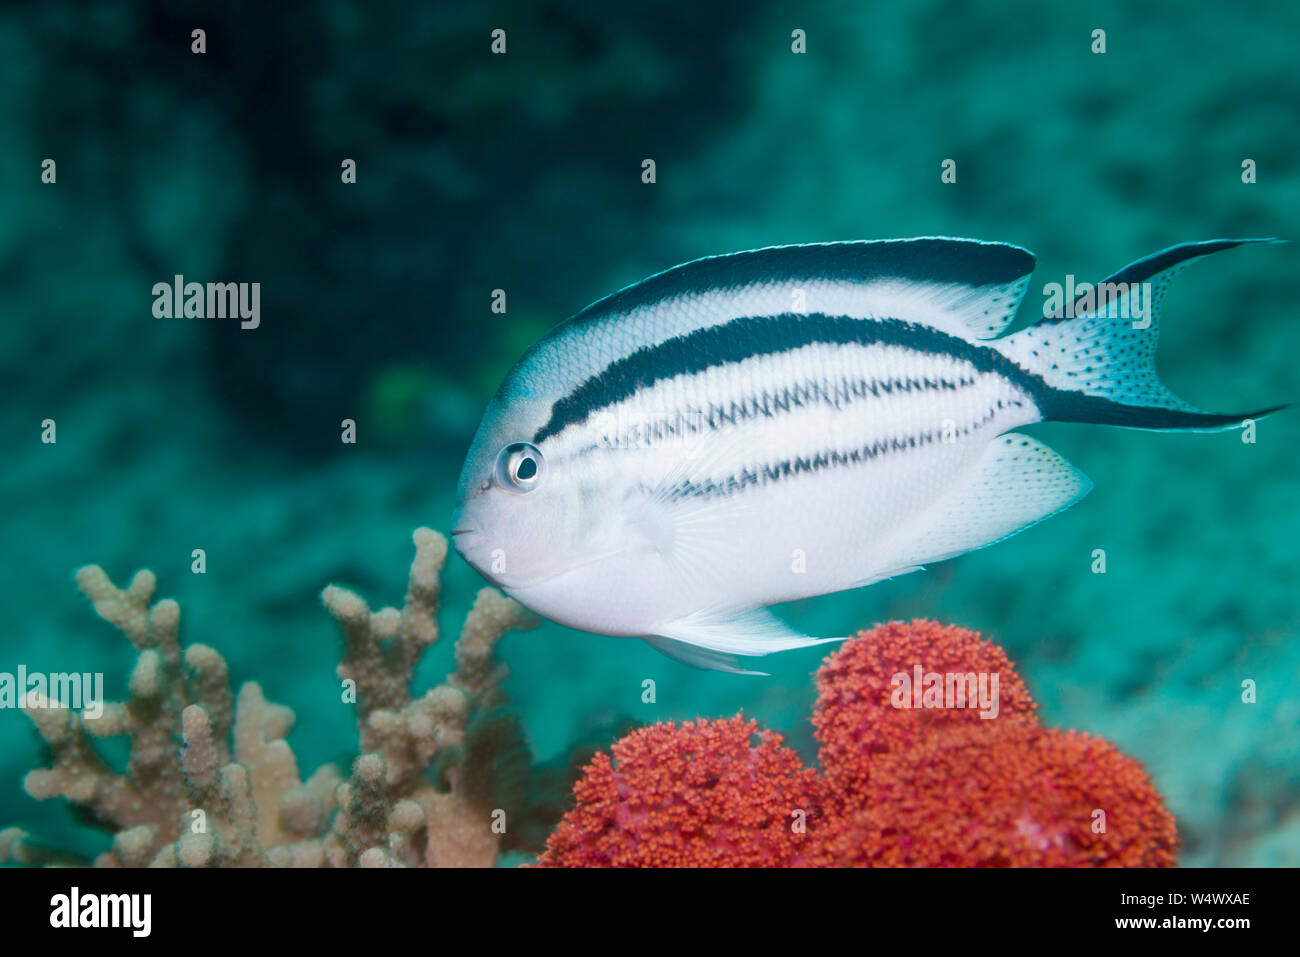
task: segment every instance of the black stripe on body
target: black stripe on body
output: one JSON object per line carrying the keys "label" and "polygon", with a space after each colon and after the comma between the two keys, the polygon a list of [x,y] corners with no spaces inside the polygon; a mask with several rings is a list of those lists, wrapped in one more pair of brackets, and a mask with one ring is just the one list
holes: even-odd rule
{"label": "black stripe on body", "polygon": [[895,377],[890,379],[839,380],[833,384],[823,381],[811,380],[774,392],[766,389],[761,395],[710,407],[704,411],[703,419],[713,430],[761,415],[768,417],[797,408],[823,404],[839,410],[855,400],[916,391],[954,391],[974,385],[975,377],[963,377],[953,380],[940,377],[906,378]]}
{"label": "black stripe on body", "polygon": [[[636,351],[612,363],[553,404],[549,420],[535,432],[532,442],[538,444],[569,426],[586,421],[595,412],[625,400],[654,383],[763,355],[774,355],[814,344],[899,346],[919,352],[966,361],[979,372],[999,374],[1029,394],[1041,409],[1053,391],[1040,376],[1030,373],[992,347],[977,345],[925,325],[895,319],[870,320],[817,313],[787,313],[774,316],[740,317],[721,325],[703,328]],[[922,388],[943,388],[935,379],[920,380]]]}
{"label": "black stripe on body", "polygon": [[772,418],[783,412],[819,405],[841,410],[853,403],[867,398],[910,393],[914,391],[957,391],[974,386],[978,380],[974,375],[950,379],[942,377],[867,379],[805,380],[797,384],[777,390],[768,389],[723,403],[710,404],[700,409],[684,410],[667,417],[657,417],[648,422],[637,422],[627,432],[617,436],[603,436],[601,441],[586,446],[582,452],[605,447],[612,438],[621,447],[647,447],[675,439],[738,425],[761,417]]}
{"label": "black stripe on body", "polygon": [[685,294],[706,291],[723,292],[759,282],[775,283],[808,282],[828,280],[861,283],[890,279],[923,284],[962,284],[977,288],[1009,284],[1034,271],[1035,257],[1025,249],[1010,244],[958,239],[925,238],[917,239],[828,243],[773,247],[699,259],[658,273],[586,307],[570,321],[579,323]]}
{"label": "black stripe on body", "polygon": [[[708,479],[700,482],[684,481],[667,490],[662,498],[670,502],[686,499],[726,497],[752,487],[761,487],[773,482],[832,469],[859,465],[889,454],[910,451],[942,442],[946,437],[942,430],[931,430],[915,435],[878,439],[867,445],[847,450],[829,448],[810,456],[800,456],[775,462],[758,464],[720,480]],[[1008,405],[1021,406],[1021,400],[999,400],[981,419],[952,432],[950,442],[965,438],[988,424]]]}

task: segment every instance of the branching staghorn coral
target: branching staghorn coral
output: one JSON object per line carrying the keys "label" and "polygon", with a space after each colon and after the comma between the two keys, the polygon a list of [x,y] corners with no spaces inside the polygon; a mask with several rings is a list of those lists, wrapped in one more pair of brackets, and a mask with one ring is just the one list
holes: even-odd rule
{"label": "branching staghorn coral", "polygon": [[[429,866],[490,865],[496,858],[498,841],[487,820],[494,810],[472,800],[485,790],[471,779],[474,763],[467,761],[466,734],[473,714],[501,703],[505,668],[494,659],[494,646],[504,632],[530,623],[521,606],[493,589],[480,590],[455,647],[456,669],[443,683],[416,699],[410,696],[411,675],[422,653],[439,638],[435,615],[447,545],[445,538],[424,528],[416,532],[417,558],[413,563],[405,606],[401,612],[391,608],[372,613],[359,595],[331,585],[321,597],[344,631],[345,653],[337,674],[354,685],[363,755],[355,762],[352,777],[339,791],[340,813],[323,849],[334,866],[368,865],[395,866],[424,863]],[[443,773],[450,789],[441,792],[424,777],[439,755],[455,750],[462,758]]]}
{"label": "branching staghorn coral", "polygon": [[[96,719],[39,698],[24,708],[49,748],[52,766],[31,772],[23,784],[35,798],[65,797],[114,834],[112,849],[95,859],[98,866],[491,866],[500,848],[502,809],[493,806],[498,766],[483,753],[499,740],[499,721],[482,720],[500,708],[505,667],[494,658],[495,644],[507,630],[532,625],[521,606],[492,589],[481,590],[455,644],[455,671],[419,698],[411,695],[412,674],[423,653],[439,639],[436,616],[448,543],[431,529],[420,528],[413,535],[416,550],[404,607],[372,611],[357,594],[336,586],[326,587],[321,598],[344,632],[344,654],[337,673],[356,702],[361,751],[346,782],[331,764],[302,781],[295,755],[285,739],[296,718],[290,709],[268,702],[256,682],[246,683],[234,698],[225,661],[213,648],[198,644],[179,649],[179,605],[168,598],[150,605],[156,582],[151,572],[139,571],[126,590],[115,587],[100,567],[79,570],[76,582],[99,614],[125,635],[139,651],[127,702],[107,704]],[[0,860],[30,865],[76,862],[38,844],[16,827],[0,831]],[[93,748],[93,737],[128,736],[131,754],[125,772],[114,772]]]}

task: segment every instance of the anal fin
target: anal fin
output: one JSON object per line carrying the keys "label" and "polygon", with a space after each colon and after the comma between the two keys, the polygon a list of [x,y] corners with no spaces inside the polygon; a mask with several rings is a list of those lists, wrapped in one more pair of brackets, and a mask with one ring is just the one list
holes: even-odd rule
{"label": "anal fin", "polygon": [[736,674],[765,676],[770,673],[743,668],[737,655],[723,653],[664,636],[646,636],[644,640],[652,647],[668,657],[685,664],[705,670],[712,670]]}
{"label": "anal fin", "polygon": [[701,611],[665,624],[656,635],[646,637],[647,642],[660,651],[678,660],[697,667],[746,674],[765,674],[741,668],[736,656],[764,656],[772,653],[845,640],[847,636],[821,639],[810,637],[792,629],[766,610],[760,608]]}

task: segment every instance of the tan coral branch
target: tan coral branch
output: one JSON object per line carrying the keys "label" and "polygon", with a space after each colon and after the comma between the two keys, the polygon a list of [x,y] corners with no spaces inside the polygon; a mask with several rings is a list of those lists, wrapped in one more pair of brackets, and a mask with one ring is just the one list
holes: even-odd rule
{"label": "tan coral branch", "polygon": [[[156,583],[151,572],[138,572],[127,589],[118,589],[98,565],[78,571],[77,584],[101,616],[124,634],[139,651],[125,702],[106,702],[101,717],[87,718],[42,699],[30,700],[27,712],[51,750],[52,766],[29,773],[26,788],[36,798],[62,796],[84,807],[115,834],[112,849],[95,860],[99,866],[439,866],[490,865],[496,857],[498,841],[481,754],[466,764],[465,733],[475,715],[501,703],[506,670],[494,654],[503,633],[535,623],[518,604],[490,588],[480,591],[455,643],[455,671],[440,684],[416,697],[411,692],[412,675],[424,652],[438,640],[437,614],[448,547],[445,537],[422,527],[412,535],[416,549],[403,608],[373,611],[359,595],[331,585],[320,596],[344,634],[344,650],[338,676],[354,683],[361,751],[346,782],[330,764],[302,782],[295,754],[285,739],[295,720],[292,710],[267,701],[258,683],[248,683],[232,696],[225,659],[206,644],[179,648],[179,605],[167,598],[150,606]],[[48,856],[22,832],[11,828],[0,833],[0,859],[35,864]],[[116,774],[95,752],[91,737],[129,736],[130,754],[125,772]],[[436,762],[441,770],[440,783],[430,779]]]}

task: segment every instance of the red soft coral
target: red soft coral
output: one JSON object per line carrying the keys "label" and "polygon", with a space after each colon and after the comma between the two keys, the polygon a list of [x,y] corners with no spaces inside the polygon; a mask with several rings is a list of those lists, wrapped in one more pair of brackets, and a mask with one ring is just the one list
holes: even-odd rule
{"label": "red soft coral", "polygon": [[[814,717],[824,778],[803,767],[779,736],[741,718],[645,728],[615,743],[613,760],[598,754],[575,789],[576,806],[551,836],[542,865],[861,866],[1170,866],[1177,846],[1174,822],[1142,768],[1103,739],[1041,728],[1029,693],[1001,648],[964,629],[916,621],[884,625],[859,635],[826,660],[817,675],[819,696]],[[979,706],[912,707],[913,699],[895,695],[894,675],[914,676],[918,665],[923,673],[998,675],[997,717],[983,717]],[[806,833],[791,823],[807,816]]]}
{"label": "red soft coral", "polygon": [[732,719],[659,724],[633,732],[613,745],[613,759],[598,753],[574,789],[576,804],[550,838],[539,863],[543,866],[787,866],[796,863],[807,846],[809,819],[816,819],[821,798],[817,773],[805,767],[774,731],[759,731],[757,723],[738,716]]}
{"label": "red soft coral", "polygon": [[1027,721],[987,727],[954,725],[916,743],[911,749],[880,756],[872,765],[870,780],[856,802],[827,823],[816,863],[845,866],[1172,866],[1177,842],[1174,822],[1142,768],[1106,741],[1083,734],[1045,729]]}
{"label": "red soft coral", "polygon": [[[823,771],[834,790],[852,802],[867,782],[870,768],[880,754],[905,751],[948,725],[1033,721],[1036,704],[1002,648],[969,630],[925,620],[892,622],[860,634],[827,658],[817,673],[818,698],[813,718]],[[913,708],[908,697],[902,707],[894,707],[895,675],[902,674],[911,680],[918,665],[925,673],[998,675],[998,718],[981,718],[978,708]]]}

